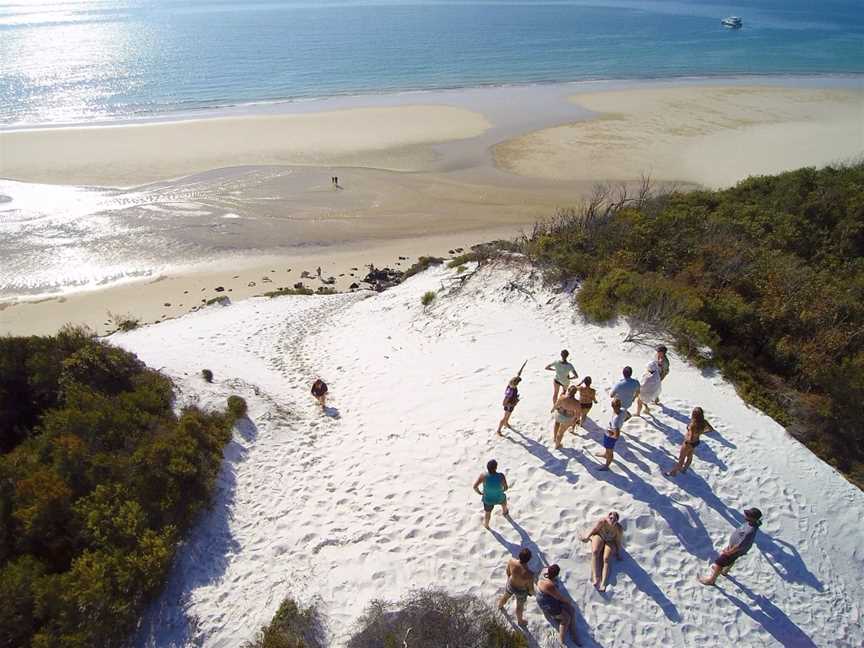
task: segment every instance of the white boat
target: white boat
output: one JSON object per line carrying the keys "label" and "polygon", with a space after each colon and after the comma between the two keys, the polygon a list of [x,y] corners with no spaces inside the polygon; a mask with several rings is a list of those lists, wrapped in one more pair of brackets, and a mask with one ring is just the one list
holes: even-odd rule
{"label": "white boat", "polygon": [[721,24],[726,27],[734,29],[742,28],[743,23],[741,18],[737,16],[730,16],[722,19]]}

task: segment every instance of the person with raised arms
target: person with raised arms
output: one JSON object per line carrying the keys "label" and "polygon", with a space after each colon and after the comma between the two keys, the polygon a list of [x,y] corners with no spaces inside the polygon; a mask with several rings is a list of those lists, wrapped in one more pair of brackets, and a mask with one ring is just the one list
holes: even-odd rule
{"label": "person with raised arms", "polygon": [[561,359],[547,365],[546,370],[555,372],[555,377],[553,380],[553,410],[558,400],[559,390],[567,390],[571,380],[578,377],[575,367],[568,361],[569,353],[566,349],[561,351]]}
{"label": "person with raised arms", "polygon": [[619,521],[619,514],[613,511],[598,521],[587,535],[581,538],[582,543],[592,542],[592,566],[591,575],[594,586],[601,592],[605,592],[609,569],[610,556],[615,555],[616,559],[621,560],[620,552],[623,540],[623,529]]}
{"label": "person with raised arms", "polygon": [[[498,465],[497,461],[493,459],[487,463],[487,472],[481,474],[474,483],[473,488],[481,497],[484,510],[484,519],[483,526],[488,530],[492,511],[495,505],[500,505],[505,518],[509,516],[506,494],[508,487],[505,475],[497,471]],[[482,483],[483,491],[479,488]]]}

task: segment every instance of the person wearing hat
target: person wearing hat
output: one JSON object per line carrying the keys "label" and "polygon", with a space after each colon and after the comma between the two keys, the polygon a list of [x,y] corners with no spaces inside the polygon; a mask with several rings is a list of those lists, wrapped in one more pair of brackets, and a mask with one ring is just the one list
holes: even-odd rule
{"label": "person wearing hat", "polygon": [[762,512],[757,508],[751,508],[744,511],[746,522],[731,534],[728,546],[722,550],[712,566],[712,572],[707,578],[699,577],[698,580],[705,585],[714,585],[718,576],[727,573],[738,559],[749,551],[754,541],[758,528],[761,524]]}
{"label": "person wearing hat", "polygon": [[509,381],[505,391],[503,403],[504,414],[502,419],[500,420],[497,432],[498,436],[503,436],[501,431],[503,427],[507,427],[508,429],[512,429],[509,424],[510,416],[515,408],[519,401],[518,386],[522,379],[519,375]]}
{"label": "person wearing hat", "polygon": [[558,588],[557,580],[560,573],[560,568],[556,563],[547,567],[546,574],[538,581],[536,598],[538,605],[546,616],[559,622],[559,637],[562,645],[566,645],[567,631],[571,632],[576,645],[581,645],[576,634],[573,605]]}

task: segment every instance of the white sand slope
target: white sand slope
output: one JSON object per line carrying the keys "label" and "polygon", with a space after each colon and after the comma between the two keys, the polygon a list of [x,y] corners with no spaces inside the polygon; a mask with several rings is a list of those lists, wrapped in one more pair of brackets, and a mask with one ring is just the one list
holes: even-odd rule
{"label": "white sand slope", "polygon": [[[476,593],[492,602],[504,584],[503,563],[522,546],[533,548],[539,559],[562,565],[563,583],[580,610],[579,633],[595,646],[861,646],[864,556],[860,519],[864,516],[864,495],[791,438],[772,420],[742,403],[729,384],[674,357],[656,418],[630,420],[611,473],[598,472],[590,453],[599,449],[600,426],[592,422],[583,436],[567,436],[565,451],[551,451],[551,374],[541,370],[565,346],[581,375],[592,375],[601,400],[591,418],[604,425],[609,414],[607,392],[626,363],[641,371],[651,350],[621,343],[627,328],[582,324],[568,295],[550,293],[518,267],[483,270],[454,295],[441,294],[427,313],[418,303],[423,292],[438,289],[454,272],[439,267],[383,294],[253,300],[200,312],[112,339],[177,380],[184,401],[219,407],[230,393],[241,393],[250,403],[250,420],[239,426],[227,450],[215,506],[199,523],[181,552],[165,593],[145,618],[137,645],[233,647],[252,637],[287,595],[320,602],[332,629],[331,645],[343,646],[353,623],[373,597],[395,599],[413,587],[437,586]],[[577,537],[611,508],[620,512],[625,531],[625,557],[613,566],[608,592],[601,596],[589,583],[589,551]],[[715,589],[702,586],[695,580],[752,504],[766,515],[755,547]],[[492,533],[481,528],[481,506],[470,485],[493,456],[509,478],[512,523],[495,513]],[[661,473],[673,464],[691,407],[701,404],[718,433],[705,436],[690,473],[671,480]],[[508,439],[494,436],[506,381],[526,358],[528,363]],[[531,598],[526,613],[534,645],[551,645],[552,630]],[[323,416],[307,393],[311,379],[320,374],[331,385],[332,408]],[[534,298],[507,287],[511,279],[534,290]],[[205,366],[217,376],[210,386],[197,376]]]}

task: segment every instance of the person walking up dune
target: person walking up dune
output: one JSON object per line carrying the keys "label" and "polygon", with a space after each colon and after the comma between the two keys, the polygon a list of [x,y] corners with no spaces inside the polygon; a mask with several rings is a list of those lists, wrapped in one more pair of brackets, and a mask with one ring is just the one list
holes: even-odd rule
{"label": "person walking up dune", "polygon": [[315,397],[322,409],[326,407],[326,399],[328,391],[328,387],[326,383],[319,378],[313,384],[311,390],[312,395]]}
{"label": "person walking up dune", "polygon": [[614,554],[617,560],[621,559],[620,552],[623,540],[623,529],[619,522],[619,514],[613,510],[605,517],[600,519],[586,536],[581,538],[582,543],[592,542],[592,564],[591,575],[594,586],[601,592],[605,592],[609,569],[609,558]]}
{"label": "person walking up dune", "polygon": [[512,429],[509,423],[509,419],[519,400],[518,386],[522,379],[518,375],[509,381],[505,391],[503,402],[504,415],[500,421],[497,431],[498,436],[503,436],[501,431],[503,427],[507,427],[508,429]]}
{"label": "person walking up dune", "polygon": [[653,401],[659,395],[661,387],[660,370],[656,361],[651,361],[646,367],[645,372],[642,377],[637,398],[637,416],[641,416],[641,412],[644,407],[646,413],[650,413],[650,409],[648,403]]}
{"label": "person walking up dune", "polygon": [[630,418],[629,408],[640,393],[640,382],[632,378],[632,368],[629,366],[625,366],[622,371],[623,377],[613,388],[610,396],[614,399],[618,399],[625,414],[625,421]]}
{"label": "person walking up dune", "polygon": [[695,449],[701,442],[700,438],[703,433],[713,429],[705,418],[703,408],[697,407],[692,411],[685,438],[680,449],[678,461],[674,468],[664,474],[668,476],[673,476],[686,471],[690,467]]}
{"label": "person walking up dune", "polygon": [[728,545],[722,550],[712,566],[711,574],[707,578],[697,577],[703,585],[714,585],[717,578],[721,573],[725,575],[739,558],[747,553],[751,548],[762,519],[762,512],[757,508],[751,508],[744,511],[746,522],[731,534]]}
{"label": "person walking up dune", "polygon": [[546,371],[555,371],[555,377],[553,380],[553,410],[558,400],[559,390],[566,390],[569,385],[571,380],[578,377],[575,367],[568,361],[569,353],[566,349],[561,351],[561,359],[546,366]]}
{"label": "person walking up dune", "polygon": [[558,578],[560,574],[560,567],[556,564],[552,564],[547,568],[545,576],[537,583],[537,603],[546,616],[559,622],[559,639],[562,645],[566,646],[566,639],[569,632],[577,646],[581,646],[575,629],[573,604],[562,594],[558,587]]}
{"label": "person walking up dune", "polygon": [[580,405],[576,397],[577,388],[574,386],[569,386],[566,393],[562,395],[555,404],[555,422],[553,428],[553,442],[556,449],[562,448],[563,438],[565,431],[575,423],[580,411]]}
{"label": "person walking up dune", "polygon": [[534,594],[534,587],[535,573],[529,569],[528,565],[532,557],[532,552],[527,548],[522,548],[518,555],[518,559],[512,557],[508,562],[506,568],[507,581],[505,587],[505,592],[498,601],[498,609],[502,611],[511,597],[516,597],[516,615],[517,623],[521,626],[527,625],[524,616],[524,608],[528,596]]}
{"label": "person walking up dune", "polygon": [[587,419],[588,414],[593,405],[597,403],[596,394],[596,390],[591,387],[592,381],[591,376],[587,376],[577,385],[578,393],[578,400],[580,405],[580,409],[578,419],[578,425],[582,426]]}
{"label": "person walking up dune", "polygon": [[[487,472],[480,475],[475,482],[473,486],[474,490],[481,496],[484,510],[484,519],[483,526],[488,529],[492,511],[495,505],[500,505],[505,518],[509,516],[509,512],[507,504],[506,491],[508,488],[507,480],[504,474],[497,472],[498,465],[497,461],[493,459],[487,463]],[[478,488],[481,484],[484,486],[482,491]]]}
{"label": "person walking up dune", "polygon": [[621,434],[621,429],[626,419],[625,417],[626,413],[622,407],[620,399],[615,398],[612,402],[613,415],[609,422],[603,441],[604,451],[595,455],[606,459],[605,465],[599,467],[599,470],[609,470],[614,457],[614,448]]}

